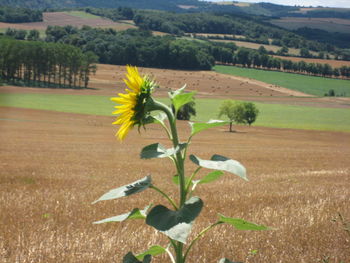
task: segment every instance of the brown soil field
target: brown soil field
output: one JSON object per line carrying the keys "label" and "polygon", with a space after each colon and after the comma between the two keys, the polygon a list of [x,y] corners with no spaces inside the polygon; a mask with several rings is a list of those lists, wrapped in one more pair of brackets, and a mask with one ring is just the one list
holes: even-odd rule
{"label": "brown soil field", "polygon": [[[114,136],[116,129],[111,124],[114,118],[2,107],[0,111],[0,256],[2,263],[25,262],[52,263],[120,262],[123,255],[130,250],[138,254],[153,244],[165,245],[168,241],[163,235],[144,225],[142,221],[130,221],[93,226],[92,222],[129,211],[135,207],[144,207],[150,203],[167,205],[163,199],[151,190],[123,199],[90,204],[108,190],[151,174],[155,185],[175,196],[178,194],[171,180],[174,170],[169,167],[171,160],[140,160],[138,156],[142,147],[155,142],[166,143],[166,136],[159,126],[150,126],[139,135],[136,129],[131,131],[125,142],[119,143]],[[188,262],[216,262],[223,257],[248,263],[285,262],[350,262],[350,238],[339,218],[339,212],[346,222],[350,222],[349,200],[350,196],[350,133],[259,128],[238,126],[236,134],[227,132],[227,127],[222,127],[203,132],[195,137],[189,151],[205,159],[216,153],[238,160],[246,166],[250,181],[246,182],[235,176],[227,174],[215,183],[200,186],[196,194],[203,199],[205,206],[195,224],[190,239],[206,226],[216,221],[218,212],[231,217],[240,217],[250,221],[271,226],[274,230],[260,232],[238,231],[229,226],[223,225],[214,229],[198,242],[191,254]],[[188,123],[179,121],[180,137],[184,139],[189,130]],[[160,263],[170,262],[167,257],[158,257],[153,262]],[[191,172],[195,167],[187,162],[187,171]]]}
{"label": "brown soil field", "polygon": [[[198,71],[170,70],[140,67],[139,70],[142,74],[146,74],[156,79],[160,87],[156,91],[155,95],[161,97],[167,97],[167,91],[178,89],[187,83],[187,90],[192,91],[196,91],[196,98],[209,98],[232,99],[284,104],[338,108],[349,108],[350,98],[330,97],[316,98],[304,93],[291,90],[252,79],[221,74],[211,71]],[[122,80],[125,75],[125,66],[105,65],[99,63],[97,72],[95,76],[91,76],[91,80],[89,85],[91,89],[74,90],[66,89],[50,89],[7,86],[0,87],[0,92],[5,93],[48,93],[67,94],[98,95],[115,96],[116,93],[123,91],[125,85]]]}
{"label": "brown soil field", "polygon": [[120,30],[124,30],[130,28],[135,28],[135,26],[129,23],[125,23],[113,22],[112,20],[101,18],[83,18],[72,15],[62,12],[43,12],[43,22],[21,23],[0,23],[0,28],[12,28],[28,30],[34,29],[41,30],[45,30],[49,25],[54,26],[63,26],[70,25],[78,27],[85,25],[93,27],[109,27],[114,28]]}
{"label": "brown soil field", "polygon": [[331,32],[341,32],[346,33],[350,32],[350,20],[346,19],[332,18],[310,18],[290,17],[283,17],[280,19],[270,20],[271,23],[276,25],[290,30],[294,30],[303,27],[307,26],[307,27],[325,30]]}
{"label": "brown soil field", "polygon": [[[231,42],[235,43],[238,47],[244,47],[254,49],[259,49],[260,45],[261,46],[265,47],[266,50],[276,52],[281,48],[280,46],[272,45],[261,44],[243,41],[233,40],[221,40],[213,39],[210,41],[225,42]],[[288,53],[292,55],[296,55],[300,54],[300,49],[290,48]]]}
{"label": "brown soil field", "polygon": [[290,60],[296,62],[300,61],[304,61],[308,63],[315,63],[328,64],[332,66],[333,67],[350,66],[350,61],[336,60],[319,59],[307,58],[293,57],[277,56],[273,56],[283,59]]}
{"label": "brown soil field", "polygon": [[[222,34],[206,33],[187,33],[184,35],[189,36],[194,36],[192,35],[207,37],[219,37],[223,38],[227,36],[228,37],[232,37],[233,35],[231,34]],[[234,35],[235,39],[236,38],[240,38],[243,39],[246,37],[243,35]]]}

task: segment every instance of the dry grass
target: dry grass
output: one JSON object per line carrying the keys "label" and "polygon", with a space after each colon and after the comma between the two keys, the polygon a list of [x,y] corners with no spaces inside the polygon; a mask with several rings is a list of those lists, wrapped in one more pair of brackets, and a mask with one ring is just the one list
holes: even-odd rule
{"label": "dry grass", "polygon": [[[139,151],[144,146],[157,141],[165,143],[165,134],[156,126],[151,126],[139,136],[134,129],[125,143],[119,144],[114,137],[115,127],[111,127],[112,118],[9,108],[0,108],[0,115],[0,258],[3,263],[52,262],[117,262],[130,249],[138,253],[153,244],[165,244],[166,240],[162,235],[138,221],[119,224],[91,225],[93,221],[128,211],[133,207],[142,207],[151,202],[156,203],[164,201],[149,190],[129,198],[90,205],[90,203],[110,188],[125,184],[151,173],[155,183],[163,189],[175,193],[169,179],[173,172],[169,167],[170,162],[166,160],[145,161],[138,158]],[[275,227],[275,231],[253,232],[234,231],[230,226],[220,226],[200,241],[193,252],[189,262],[216,262],[222,256],[246,262],[321,262],[328,257],[333,262],[350,262],[350,239],[337,218],[339,211],[348,222],[350,218],[349,204],[350,192],[350,139],[348,133],[322,132],[239,127],[239,133],[227,133],[225,127],[202,133],[195,138],[190,150],[204,159],[217,152],[240,161],[247,167],[250,182],[246,182],[228,174],[216,183],[200,188],[198,194],[205,201],[205,207],[194,228],[195,233],[215,219],[217,211],[229,216],[238,217]],[[187,124],[180,122],[182,136],[188,131]],[[248,253],[256,248],[259,252],[252,257]],[[154,262],[168,262],[167,258],[159,258]]]}

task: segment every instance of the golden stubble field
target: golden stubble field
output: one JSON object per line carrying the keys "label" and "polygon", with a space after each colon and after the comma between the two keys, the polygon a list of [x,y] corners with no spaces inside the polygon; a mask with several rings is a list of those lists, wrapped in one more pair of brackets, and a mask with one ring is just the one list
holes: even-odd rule
{"label": "golden stubble field", "polygon": [[[151,190],[127,198],[90,205],[93,201],[112,188],[126,184],[151,174],[156,185],[176,196],[177,192],[171,180],[174,171],[169,160],[139,160],[139,153],[143,146],[158,142],[166,144],[166,136],[158,126],[150,126],[139,135],[135,129],[122,145],[114,137],[117,128],[111,125],[113,117],[105,117],[2,107],[0,114],[0,263],[53,263],[120,262],[123,255],[130,250],[138,254],[154,244],[165,245],[168,239],[140,221],[130,221],[119,224],[93,225],[92,222],[129,211],[135,207],[142,208],[150,203],[167,203]],[[235,231],[231,226],[219,226],[200,241],[191,255],[189,262],[217,262],[222,256],[238,261],[254,263],[279,262],[345,262],[350,262],[350,238],[339,219],[338,212],[350,223],[349,199],[350,195],[350,133],[308,131],[239,126],[236,133],[227,133],[227,127],[216,128],[202,133],[195,137],[189,152],[205,159],[216,153],[238,160],[248,168],[249,183],[228,174],[215,183],[198,188],[197,194],[204,200],[205,207],[195,224],[192,237],[207,225],[216,221],[218,212],[231,217],[241,217],[247,220],[273,227],[274,231],[254,232]],[[213,72],[164,70],[139,68],[141,72],[154,76],[162,88],[156,92],[163,97],[168,90],[178,88],[186,82],[189,90],[197,90],[197,97],[242,99],[301,105],[306,104],[320,106],[343,107],[342,101],[304,96],[296,97],[292,91],[247,79],[221,75]],[[1,87],[0,92],[73,94],[90,95],[113,95],[124,87],[121,81],[126,67],[99,65],[96,76],[92,77],[90,90],[68,90],[10,87]],[[178,122],[182,139],[189,132],[188,123]],[[154,262],[162,263],[169,262],[167,257],[158,257]],[[195,166],[187,162],[187,171],[191,172]],[[255,256],[250,252],[257,250]]]}
{"label": "golden stubble field", "polygon": [[[123,255],[130,250],[138,253],[155,244],[166,245],[167,239],[140,221],[130,221],[119,224],[92,225],[94,221],[126,212],[135,207],[142,208],[148,204],[167,203],[151,190],[126,198],[90,205],[94,200],[111,188],[123,185],[150,174],[157,186],[176,195],[175,188],[170,179],[174,172],[170,167],[170,160],[140,160],[138,156],[142,147],[155,142],[166,143],[165,135],[158,126],[150,126],[139,135],[135,129],[122,145],[113,137],[116,130],[111,124],[113,118],[53,112],[0,107],[0,262],[7,263],[43,262],[47,263],[120,262]],[[216,153],[238,160],[247,167],[250,181],[246,182],[228,174],[215,183],[199,188],[197,194],[204,200],[205,206],[194,226],[194,234],[215,220],[218,212],[230,217],[237,217],[274,227],[273,231],[255,232],[244,232],[235,230],[229,226],[220,226],[199,241],[188,262],[216,262],[222,257],[247,262],[350,262],[350,237],[339,220],[338,212],[349,222],[350,218],[349,202],[350,194],[350,135],[346,133],[239,127],[237,133],[227,133],[227,126],[200,133],[195,139],[189,151],[205,159]],[[183,139],[189,130],[186,122],[178,122]],[[159,257],[154,262],[169,262],[167,257]],[[187,162],[187,172],[195,167]],[[254,255],[249,253],[254,250],[259,251]]]}

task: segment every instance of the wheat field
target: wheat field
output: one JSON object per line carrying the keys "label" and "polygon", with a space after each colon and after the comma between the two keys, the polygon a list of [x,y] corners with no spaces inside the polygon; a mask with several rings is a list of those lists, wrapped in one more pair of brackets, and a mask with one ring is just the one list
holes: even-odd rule
{"label": "wheat field", "polygon": [[[111,125],[112,119],[107,117],[10,108],[2,107],[0,114],[0,263],[24,263],[35,262],[56,263],[121,262],[122,256],[130,250],[136,253],[142,252],[152,245],[166,245],[168,239],[141,221],[130,221],[93,226],[92,222],[129,211],[135,207],[142,208],[149,204],[167,203],[151,189],[133,196],[108,202],[90,203],[112,188],[123,185],[151,174],[156,185],[176,197],[177,193],[171,179],[174,172],[171,168],[169,159],[139,160],[139,153],[142,147],[155,142],[166,143],[166,136],[158,126],[150,126],[139,135],[135,129],[121,145],[114,137],[116,128]],[[201,133],[194,138],[190,151],[204,159],[216,153],[238,160],[247,167],[249,182],[228,174],[213,184],[200,186],[196,194],[203,199],[205,206],[201,214],[197,219],[190,239],[203,228],[216,221],[218,212],[231,217],[241,217],[247,220],[272,227],[274,230],[258,232],[242,232],[225,225],[219,226],[198,242],[189,258],[189,262],[216,262],[223,257],[242,262],[306,262],[350,262],[350,236],[345,230],[338,213],[344,218],[345,223],[350,221],[349,199],[350,195],[350,133],[290,130],[239,126],[236,133],[228,133],[226,126]],[[189,130],[186,122],[178,122],[183,139]],[[169,258],[160,256],[151,262],[170,262]],[[188,173],[196,167],[187,163]]]}

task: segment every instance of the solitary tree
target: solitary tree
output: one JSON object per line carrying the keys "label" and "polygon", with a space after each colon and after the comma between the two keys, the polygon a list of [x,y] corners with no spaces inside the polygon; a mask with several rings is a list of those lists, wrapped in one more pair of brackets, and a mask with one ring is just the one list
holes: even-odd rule
{"label": "solitary tree", "polygon": [[229,100],[225,100],[221,105],[219,111],[219,118],[224,115],[227,116],[230,122],[230,126],[229,131],[232,132],[233,132],[232,128],[233,122],[235,119],[235,114],[234,112],[235,106],[234,102]]}
{"label": "solitary tree", "polygon": [[219,111],[219,116],[220,118],[223,114],[227,116],[230,122],[230,132],[233,132],[232,127],[233,121],[234,121],[239,124],[247,124],[250,126],[256,119],[259,113],[259,111],[255,105],[254,103],[248,102],[234,102],[229,100],[225,100],[222,104]]}
{"label": "solitary tree", "polygon": [[244,111],[243,118],[248,125],[250,126],[256,119],[259,113],[259,111],[257,107],[256,107],[254,103],[250,102],[244,102],[243,105]]}

